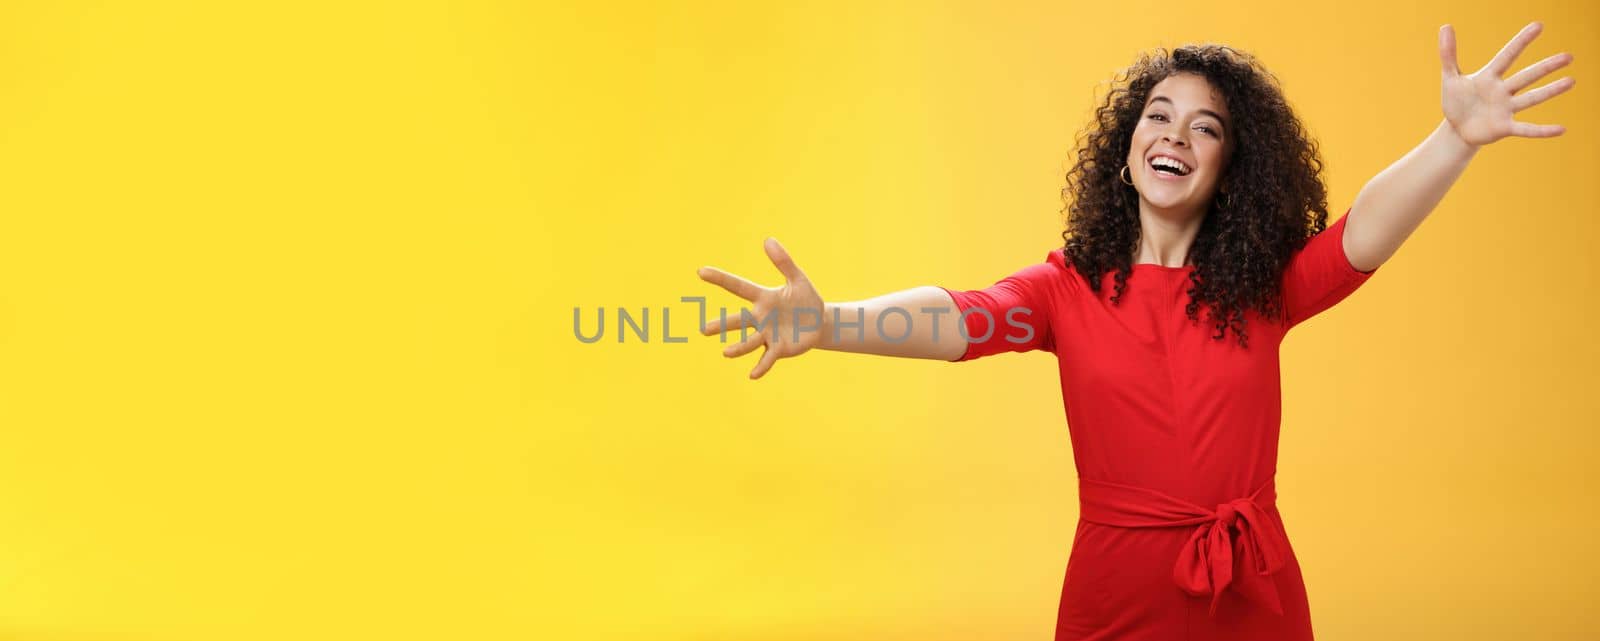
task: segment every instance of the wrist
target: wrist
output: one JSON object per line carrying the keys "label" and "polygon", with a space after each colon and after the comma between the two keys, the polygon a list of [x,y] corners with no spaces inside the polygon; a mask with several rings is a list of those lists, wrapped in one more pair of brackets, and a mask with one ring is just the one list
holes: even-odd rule
{"label": "wrist", "polygon": [[1448,141],[1448,143],[1460,150],[1469,153],[1476,152],[1482,145],[1469,142],[1464,138],[1449,119],[1445,117],[1436,129],[1436,133]]}

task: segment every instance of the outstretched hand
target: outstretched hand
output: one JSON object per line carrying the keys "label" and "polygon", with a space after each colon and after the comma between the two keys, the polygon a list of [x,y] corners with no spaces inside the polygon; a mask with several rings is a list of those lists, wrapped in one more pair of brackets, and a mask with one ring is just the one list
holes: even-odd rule
{"label": "outstretched hand", "polygon": [[1439,49],[1442,65],[1442,105],[1445,116],[1459,136],[1468,144],[1481,146],[1508,136],[1539,138],[1558,136],[1566,131],[1563,126],[1551,124],[1538,125],[1514,120],[1513,114],[1543,102],[1570,89],[1575,81],[1570,77],[1565,77],[1519,95],[1514,95],[1548,74],[1572,62],[1572,55],[1564,52],[1553,55],[1525,68],[1508,78],[1502,78],[1525,48],[1542,31],[1542,24],[1534,21],[1524,28],[1504,46],[1490,62],[1471,75],[1463,75],[1457,66],[1455,35],[1450,24],[1440,28]]}
{"label": "outstretched hand", "polygon": [[750,327],[756,329],[755,333],[724,349],[724,355],[731,358],[744,355],[763,345],[767,347],[749,377],[757,380],[770,369],[778,358],[797,356],[818,345],[822,339],[822,328],[826,326],[823,301],[810,281],[775,239],[768,238],[763,245],[767,255],[786,280],[784,286],[772,288],[762,287],[748,280],[712,267],[702,267],[696,272],[703,280],[717,285],[754,304],[753,316],[741,309],[739,315],[727,317],[725,326],[721,318],[708,321],[701,330],[705,336]]}

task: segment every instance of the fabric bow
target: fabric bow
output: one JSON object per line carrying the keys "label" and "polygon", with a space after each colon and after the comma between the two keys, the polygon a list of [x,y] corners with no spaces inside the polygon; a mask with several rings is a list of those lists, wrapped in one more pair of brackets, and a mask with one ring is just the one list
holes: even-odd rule
{"label": "fabric bow", "polygon": [[[1174,581],[1188,593],[1195,596],[1211,596],[1210,614],[1214,616],[1223,591],[1234,584],[1244,596],[1260,603],[1280,616],[1283,611],[1277,588],[1270,576],[1286,564],[1281,532],[1261,507],[1248,498],[1241,498],[1218,505],[1210,520],[1196,528],[1180,551],[1173,573]],[[1234,569],[1236,558],[1244,573],[1236,583]]]}
{"label": "fabric bow", "polygon": [[1281,525],[1266,509],[1276,502],[1274,483],[1270,479],[1250,496],[1225,502],[1210,510],[1157,491],[1102,481],[1080,479],[1081,516],[1087,521],[1119,527],[1152,527],[1197,526],[1181,549],[1173,568],[1173,580],[1183,591],[1194,596],[1211,596],[1210,615],[1214,617],[1223,592],[1230,587],[1279,615],[1283,614],[1282,602],[1272,575],[1283,568],[1288,558],[1287,537]]}

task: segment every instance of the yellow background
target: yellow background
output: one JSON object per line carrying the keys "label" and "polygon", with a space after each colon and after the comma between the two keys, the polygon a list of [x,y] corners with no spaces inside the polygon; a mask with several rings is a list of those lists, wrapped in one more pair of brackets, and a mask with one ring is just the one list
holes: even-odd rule
{"label": "yellow background", "polygon": [[[1059,241],[1061,174],[1103,82],[1148,47],[1217,40],[1259,54],[1322,144],[1335,217],[1368,179],[1421,140],[1439,120],[1436,27],[1456,24],[1463,69],[1475,70],[1530,19],[1548,25],[1517,68],[1560,50],[1574,53],[1575,90],[1522,116],[1570,127],[1557,140],[1507,140],[1484,150],[1433,216],[1364,289],[1286,340],[1280,501],[1307,579],[1319,639],[1583,639],[1600,627],[1595,505],[1597,198],[1596,66],[1600,11],[1594,3],[1538,0],[1468,8],[1453,2],[1065,4],[645,3],[580,8],[501,3],[5,2],[0,19],[0,639],[38,641],[333,639],[965,640],[1049,638],[1076,514],[1075,477],[1052,359],[1040,353],[956,365],[822,352],[782,362],[761,382],[691,330],[694,294],[735,304],[693,276],[706,263],[776,284],[759,243],[777,236],[830,300],[853,299],[927,283],[974,289],[1041,258]],[[652,308],[651,343],[625,342],[578,343],[571,332],[573,307]],[[685,344],[661,343],[660,308],[669,307]]]}

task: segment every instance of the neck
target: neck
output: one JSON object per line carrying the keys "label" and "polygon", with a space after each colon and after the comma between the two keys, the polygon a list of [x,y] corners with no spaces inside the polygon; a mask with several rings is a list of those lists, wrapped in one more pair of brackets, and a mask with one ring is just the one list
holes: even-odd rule
{"label": "neck", "polygon": [[1134,260],[1135,264],[1147,263],[1171,267],[1181,267],[1185,265],[1187,256],[1203,219],[1202,212],[1186,212],[1160,209],[1141,201],[1139,214],[1141,229],[1138,249]]}

